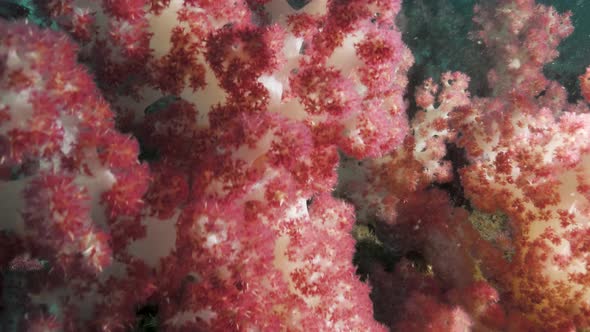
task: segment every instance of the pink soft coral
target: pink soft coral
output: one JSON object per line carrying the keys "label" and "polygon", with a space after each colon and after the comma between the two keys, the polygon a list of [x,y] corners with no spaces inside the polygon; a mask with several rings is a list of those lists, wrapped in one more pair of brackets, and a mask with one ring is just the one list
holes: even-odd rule
{"label": "pink soft coral", "polygon": [[[55,304],[62,310],[55,316],[66,330],[82,326],[105,330],[122,330],[133,322],[132,307],[145,302],[157,304],[162,324],[167,330],[364,330],[383,330],[373,319],[367,285],[358,281],[351,263],[355,243],[349,234],[353,221],[352,207],[329,196],[337,181],[338,149],[360,158],[382,155],[400,145],[408,129],[403,96],[412,59],[394,23],[401,1],[373,1],[319,2],[298,13],[276,7],[273,1],[240,2],[226,1],[52,1],[44,3],[43,9],[80,43],[79,59],[91,65],[106,96],[116,110],[118,127],[136,134],[145,149],[157,154],[150,164],[153,179],[142,201],[147,185],[147,170],[137,162],[138,144],[113,130],[111,117],[106,125],[94,118],[97,127],[43,137],[48,132],[39,129],[31,139],[48,141],[36,155],[55,156],[66,143],[86,145],[80,149],[72,148],[59,166],[67,167],[68,173],[40,178],[26,194],[31,209],[25,215],[33,225],[47,219],[58,225],[54,233],[69,240],[47,245],[81,249],[73,244],[102,241],[81,251],[85,263],[97,261],[104,273],[75,280],[71,298],[63,299],[54,282],[34,284],[34,303]],[[85,190],[76,181],[77,171],[89,177],[102,173],[109,186],[97,191]],[[55,214],[32,210],[42,204],[55,206],[71,217],[71,224],[61,225]],[[90,98],[88,105],[98,104],[102,115],[111,116],[105,103],[98,98],[91,84],[78,98]],[[26,135],[16,135],[9,141],[16,162],[27,146]],[[144,113],[146,106],[172,93],[179,98],[163,109]],[[111,238],[75,233],[94,229],[94,213],[102,217],[97,229],[112,229]],[[32,54],[46,34],[23,25],[18,29],[28,29]],[[50,108],[34,125],[50,125],[57,110]],[[72,76],[53,80],[68,97]],[[70,74],[74,63],[56,69],[56,75]],[[59,264],[76,267],[74,258],[66,254]],[[105,242],[113,253],[110,262],[103,254]],[[288,23],[307,18],[306,29]],[[78,313],[73,307],[82,303],[87,310]],[[72,45],[60,37],[64,48]],[[48,102],[60,103],[59,95]],[[53,68],[48,63],[37,68]],[[53,192],[46,183],[55,184]]]}

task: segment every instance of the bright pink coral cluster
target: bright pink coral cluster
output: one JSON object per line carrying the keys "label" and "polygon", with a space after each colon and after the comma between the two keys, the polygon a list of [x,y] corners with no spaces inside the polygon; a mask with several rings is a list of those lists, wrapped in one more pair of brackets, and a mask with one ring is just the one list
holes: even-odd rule
{"label": "bright pink coral cluster", "polygon": [[[96,277],[67,269],[50,283],[32,280],[28,304],[33,312],[42,306],[51,307],[52,324],[59,323],[62,329],[76,331],[83,327],[103,331],[123,331],[135,323],[135,308],[146,304],[157,306],[161,326],[167,331],[231,331],[235,330],[344,331],[384,330],[373,318],[368,285],[359,281],[352,264],[354,241],[350,234],[354,220],[354,208],[329,196],[337,181],[338,148],[358,158],[383,155],[400,144],[407,130],[404,93],[412,57],[394,23],[400,1],[319,1],[298,13],[276,1],[246,3],[230,1],[101,1],[95,2],[55,0],[43,4],[44,11],[81,44],[79,58],[94,68],[97,82],[116,111],[117,126],[133,132],[152,157],[140,165],[138,143],[113,130],[112,116],[87,75],[80,72],[87,85],[79,87],[72,43],[64,37],[22,24],[4,26],[11,34],[0,41],[7,58],[2,65],[11,70],[12,53],[44,63],[27,65],[23,72],[32,76],[37,68],[51,73],[50,82],[59,81],[61,96],[49,85],[33,85],[44,97],[51,97],[56,109],[39,102],[32,108],[49,119],[31,119],[30,125],[44,125],[56,130],[56,134],[23,143],[8,135],[7,153],[16,153],[17,148],[46,150],[26,156],[41,170],[21,175],[22,181],[31,181],[26,190],[13,190],[14,199],[23,198],[24,213],[13,212],[16,225],[21,217],[27,231],[37,233],[9,258],[25,251],[52,264],[100,261]],[[50,225],[60,243],[50,243],[57,257],[40,256],[28,246],[46,244],[39,236]],[[65,50],[58,55],[70,62],[68,66],[52,61],[57,55],[44,53],[43,43],[59,42]],[[28,88],[7,83],[5,90],[28,102]],[[175,94],[167,107],[143,112],[147,105]],[[46,316],[29,314],[30,325]],[[54,276],[54,269],[42,270],[35,274]],[[6,115],[15,116],[15,106],[9,104]],[[16,159],[9,166],[21,166],[22,160]],[[12,42],[24,34],[26,41]],[[62,170],[57,175],[43,170]]]}
{"label": "bright pink coral cluster", "polygon": [[[443,318],[448,330],[519,331],[571,331],[588,327],[589,302],[587,224],[588,216],[588,164],[590,119],[586,102],[568,103],[565,88],[543,76],[543,66],[557,57],[556,46],[573,31],[568,12],[560,15],[552,8],[525,1],[506,0],[477,6],[475,21],[481,29],[477,34],[494,57],[495,63],[488,76],[492,92],[490,97],[471,99],[466,91],[467,78],[459,74],[445,74],[437,100],[433,97],[438,88],[429,79],[416,93],[416,104],[427,112],[419,112],[412,123],[413,135],[407,138],[404,147],[387,156],[363,163],[353,174],[363,174],[364,179],[351,177],[349,185],[362,190],[347,194],[370,215],[376,215],[388,222],[380,232],[389,245],[398,247],[401,255],[419,251],[432,271],[432,275],[416,273],[416,265],[389,273],[378,271],[372,275],[374,286],[384,292],[376,301],[383,303],[395,297],[393,311],[377,304],[376,315],[391,320],[390,326],[397,326],[400,330],[435,331]],[[451,180],[444,186],[455,197],[465,196],[469,201],[468,211],[445,210],[449,202],[441,191],[427,186]],[[417,304],[427,308],[430,324],[419,325],[406,318],[418,316]],[[449,173],[436,171],[451,161],[460,179],[437,175]],[[396,279],[408,289],[404,292],[395,289],[386,278]],[[587,94],[587,73],[580,78],[583,95]],[[445,153],[441,140],[454,147],[455,153]],[[485,223],[478,222],[482,212],[489,213]],[[465,311],[461,314],[451,309],[458,307]],[[396,310],[406,310],[404,315]]]}
{"label": "bright pink coral cluster", "polygon": [[[2,116],[0,127],[3,153],[0,163],[2,171],[3,212],[4,216],[3,229],[8,229],[18,234],[29,252],[39,259],[52,260],[55,273],[65,275],[73,273],[98,272],[110,264],[112,251],[108,230],[119,222],[134,223],[133,218],[142,208],[142,197],[147,189],[148,168],[137,161],[138,144],[127,135],[120,134],[113,128],[114,122],[108,104],[102,99],[91,78],[82,67],[75,63],[76,48],[66,37],[22,24],[10,24],[0,21],[0,27],[4,32],[0,54],[0,89]],[[18,223],[17,213],[21,213],[23,224]],[[61,50],[59,54],[54,51],[55,46]],[[12,247],[2,249],[12,253]]]}
{"label": "bright pink coral cluster", "polygon": [[[156,307],[160,328],[167,331],[381,331],[387,326],[396,331],[570,331],[589,327],[588,251],[590,119],[586,103],[568,104],[565,89],[543,76],[543,66],[557,57],[556,45],[573,31],[568,15],[529,0],[501,0],[475,7],[476,37],[486,45],[495,62],[488,76],[492,95],[472,98],[468,91],[469,77],[459,72],[445,73],[437,84],[432,78],[415,89],[416,114],[408,124],[404,96],[413,59],[394,21],[402,6],[399,0],[314,0],[298,5],[282,0],[218,1],[196,0],[52,0],[39,2],[41,10],[71,37],[20,23],[0,22],[0,95],[0,211],[0,269],[6,290],[16,272],[24,276],[20,297],[12,300],[5,293],[0,300],[14,306],[0,313],[0,323],[10,321],[22,329],[54,331],[127,331],[136,324],[138,307]],[[397,260],[391,269],[370,265],[369,284],[359,281],[352,263],[356,243],[351,235],[356,214],[360,223],[373,224],[381,245],[390,249]],[[581,76],[582,95],[590,99],[589,72]],[[335,186],[354,206],[331,196]],[[96,83],[76,59],[92,68]]]}
{"label": "bright pink coral cluster", "polygon": [[[478,208],[486,212],[503,211],[510,219],[515,254],[510,262],[506,262],[508,273],[498,276],[500,283],[506,292],[508,302],[531,319],[534,324],[540,323],[547,330],[566,330],[588,326],[589,298],[587,244],[586,238],[589,201],[588,166],[590,116],[586,103],[568,104],[564,89],[555,82],[550,82],[541,74],[542,65],[556,57],[555,45],[572,31],[569,14],[559,15],[553,9],[526,2],[517,5],[507,2],[498,8],[481,8],[483,18],[512,5],[513,12],[527,14],[528,18],[519,20],[522,27],[509,29],[510,35],[525,41],[526,51],[515,54],[502,54],[494,71],[498,73],[504,64],[517,61],[530,70],[530,75],[522,73],[523,68],[508,67],[506,76],[513,82],[511,88],[496,90],[492,97],[475,100],[469,106],[458,109],[453,117],[453,124],[462,134],[459,144],[465,148],[470,165],[461,170],[463,185],[470,200]],[[496,42],[501,49],[510,49],[510,39]],[[522,87],[521,82],[535,82],[533,87]],[[484,25],[484,36],[494,32]],[[510,19],[503,23],[514,25]]]}

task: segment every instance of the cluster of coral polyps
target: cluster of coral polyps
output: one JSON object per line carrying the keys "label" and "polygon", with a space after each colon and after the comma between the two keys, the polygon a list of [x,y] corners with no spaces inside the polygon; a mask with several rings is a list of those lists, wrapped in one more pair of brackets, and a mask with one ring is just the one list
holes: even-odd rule
{"label": "cluster of coral polyps", "polygon": [[[398,331],[573,331],[590,327],[589,217],[590,114],[586,103],[569,104],[563,87],[543,76],[542,67],[557,56],[556,45],[573,31],[568,15],[529,0],[497,0],[475,8],[478,36],[496,61],[488,76],[492,95],[473,99],[467,91],[469,77],[458,72],[444,74],[439,85],[432,78],[415,90],[416,114],[408,124],[404,97],[412,55],[402,42],[395,21],[401,0],[226,1],[190,0],[38,0],[38,7],[62,32],[42,30],[25,22],[0,22],[0,224],[1,328],[37,331],[128,331],[136,325],[138,308],[156,307],[158,326],[165,331],[379,331],[387,328]],[[396,261],[391,269],[372,263],[367,283],[360,282],[353,265],[355,208],[359,223],[373,223],[380,245],[390,249]],[[590,71],[581,77],[582,95],[590,96]],[[330,195],[335,186],[354,206]],[[351,165],[338,165],[343,154],[355,160]],[[469,199],[468,207],[452,206]]]}
{"label": "cluster of coral polyps", "polygon": [[[2,164],[7,173],[0,187],[3,198],[2,266],[29,266],[27,259],[46,262],[29,273],[25,310],[7,309],[22,315],[21,326],[59,330],[125,331],[135,324],[137,307],[156,305],[161,329],[168,331],[280,331],[361,331],[385,329],[374,320],[368,285],[357,278],[353,264],[354,240],[350,234],[354,221],[354,208],[329,195],[336,183],[339,149],[358,158],[380,156],[399,145],[408,130],[403,97],[412,57],[393,21],[400,8],[399,1],[316,2],[297,12],[281,2],[197,1],[41,1],[40,8],[79,43],[79,49],[66,36],[21,23],[0,23],[0,59],[3,154]],[[76,60],[76,56],[95,71],[98,89]],[[140,165],[137,138],[152,155]],[[143,113],[147,105],[169,99],[169,106]],[[119,127],[137,136],[132,139],[114,130],[113,113]],[[98,91],[99,87],[116,112],[112,113]]]}
{"label": "cluster of coral polyps", "polygon": [[[400,331],[474,330],[479,331],[576,331],[590,326],[590,253],[588,240],[590,213],[590,114],[587,104],[589,72],[580,77],[582,93],[587,100],[568,104],[565,88],[543,76],[543,66],[557,57],[556,46],[573,31],[569,13],[560,14],[550,7],[538,5],[533,1],[501,1],[476,6],[474,22],[481,28],[475,35],[484,43],[495,62],[488,75],[492,95],[471,99],[466,91],[468,78],[460,73],[446,73],[438,86],[429,80],[416,90],[417,114],[410,125],[413,135],[406,137],[403,147],[386,156],[366,161],[359,165],[346,165],[341,189],[360,209],[362,218],[377,217],[384,222],[375,225],[383,243],[403,258],[390,273],[376,267],[369,276],[374,290],[375,314],[378,319]],[[449,207],[451,201],[446,193],[434,187],[446,188],[453,198],[469,199],[468,210]],[[448,152],[444,142],[454,147]],[[409,259],[420,252],[420,259]]]}

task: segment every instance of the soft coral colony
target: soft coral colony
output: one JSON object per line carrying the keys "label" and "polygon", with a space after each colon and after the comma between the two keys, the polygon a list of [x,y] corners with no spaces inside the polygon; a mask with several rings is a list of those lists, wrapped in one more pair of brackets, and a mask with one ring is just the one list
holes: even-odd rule
{"label": "soft coral colony", "polygon": [[[529,0],[501,0],[475,7],[477,35],[496,61],[488,76],[491,95],[471,98],[465,73],[445,73],[438,85],[431,79],[415,90],[416,115],[408,123],[404,96],[413,59],[395,24],[401,0],[308,1],[102,0],[39,0],[39,10],[59,26],[61,33],[39,28],[28,23],[0,21],[0,150],[2,310],[0,324],[31,331],[128,331],[136,324],[136,309],[146,305],[156,306],[160,329],[167,331],[416,331],[572,331],[590,327],[589,250],[588,243],[590,119],[586,102],[568,103],[565,88],[543,76],[542,67],[557,57],[556,46],[573,31],[569,16]],[[359,280],[353,265],[355,209],[359,224],[376,218],[380,240],[405,255],[391,271],[374,264],[366,284]],[[457,183],[475,209],[454,207],[448,193],[432,184]],[[486,233],[472,220],[486,213],[506,216],[506,225]],[[450,144],[466,151],[462,162],[446,158]],[[590,96],[590,73],[581,77],[582,95]],[[408,259],[410,252],[420,252],[427,269]],[[363,161],[350,167],[339,165],[343,155]],[[352,205],[331,196],[337,184]],[[9,291],[19,286],[23,293],[15,298]]]}

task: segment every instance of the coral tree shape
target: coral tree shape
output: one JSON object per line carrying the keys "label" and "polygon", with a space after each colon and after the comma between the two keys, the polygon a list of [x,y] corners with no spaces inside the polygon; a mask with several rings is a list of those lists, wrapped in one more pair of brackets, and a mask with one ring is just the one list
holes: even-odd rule
{"label": "coral tree shape", "polygon": [[588,312],[590,308],[589,268],[587,240],[589,211],[588,175],[590,171],[590,114],[585,103],[571,104],[567,102],[564,88],[544,77],[542,67],[557,56],[556,48],[560,41],[571,33],[570,13],[559,14],[551,7],[538,5],[533,1],[499,1],[497,6],[482,6],[477,8],[476,22],[481,26],[479,36],[496,57],[496,64],[489,74],[490,83],[494,88],[492,97],[474,99],[470,105],[457,109],[452,116],[452,125],[462,134],[458,144],[464,147],[470,164],[460,171],[466,195],[478,209],[488,212],[501,211],[509,217],[515,254],[503,264],[488,262],[493,269],[504,272],[497,275],[509,312],[521,312],[539,330],[555,331],[589,327]]}
{"label": "coral tree shape", "polygon": [[[59,314],[60,318],[41,316],[34,302],[58,306],[60,311],[74,304],[111,264],[120,253],[120,249],[133,239],[134,234],[141,233],[142,227],[136,218],[144,206],[142,198],[148,187],[149,174],[147,166],[138,162],[139,145],[134,139],[116,130],[112,112],[85,68],[76,63],[77,47],[67,36],[23,23],[0,22],[0,93],[0,139],[2,143],[0,189],[2,195],[0,232],[11,241],[3,241],[0,246],[3,256],[2,266],[24,255],[34,260],[45,262],[27,280],[29,296],[25,300],[32,308],[27,317],[26,326],[64,327],[71,318],[72,322],[83,313]],[[61,294],[48,303],[34,295],[59,289]]]}
{"label": "coral tree shape", "polygon": [[[153,153],[149,163],[152,179],[143,199],[145,168],[137,162],[138,145],[109,127],[95,129],[112,145],[78,151],[63,164],[75,170],[82,165],[86,176],[103,174],[108,186],[97,192],[76,187],[75,173],[60,174],[61,178],[43,177],[31,185],[59,184],[69,196],[55,198],[55,191],[28,193],[29,205],[59,203],[77,226],[97,213],[104,218],[104,227],[111,227],[112,265],[97,276],[78,281],[77,301],[63,300],[62,291],[49,285],[35,295],[36,302],[60,306],[62,310],[53,314],[58,322],[72,330],[83,325],[102,330],[121,330],[133,323],[133,307],[148,303],[157,307],[160,323],[166,331],[231,331],[235,330],[308,331],[380,331],[385,328],[373,320],[368,285],[357,279],[352,261],[354,242],[350,234],[354,220],[352,206],[329,196],[337,181],[338,149],[357,158],[378,157],[400,146],[408,130],[403,97],[412,57],[394,23],[401,1],[314,1],[297,11],[279,1],[84,1],[55,0],[43,3],[41,9],[80,44],[79,59],[93,69],[98,84],[115,111],[117,126],[138,136],[143,151]],[[74,145],[79,133],[89,145],[101,142],[90,129],[65,134]],[[47,142],[45,156],[52,157],[63,147],[60,135]],[[35,223],[53,216],[32,210],[26,215]],[[70,201],[98,202],[105,212],[90,204],[66,204]],[[148,108],[162,100],[172,101],[159,109]],[[47,32],[34,32],[31,46]],[[107,104],[99,98],[104,112],[110,116]],[[83,312],[77,312],[73,305],[83,306]]]}

